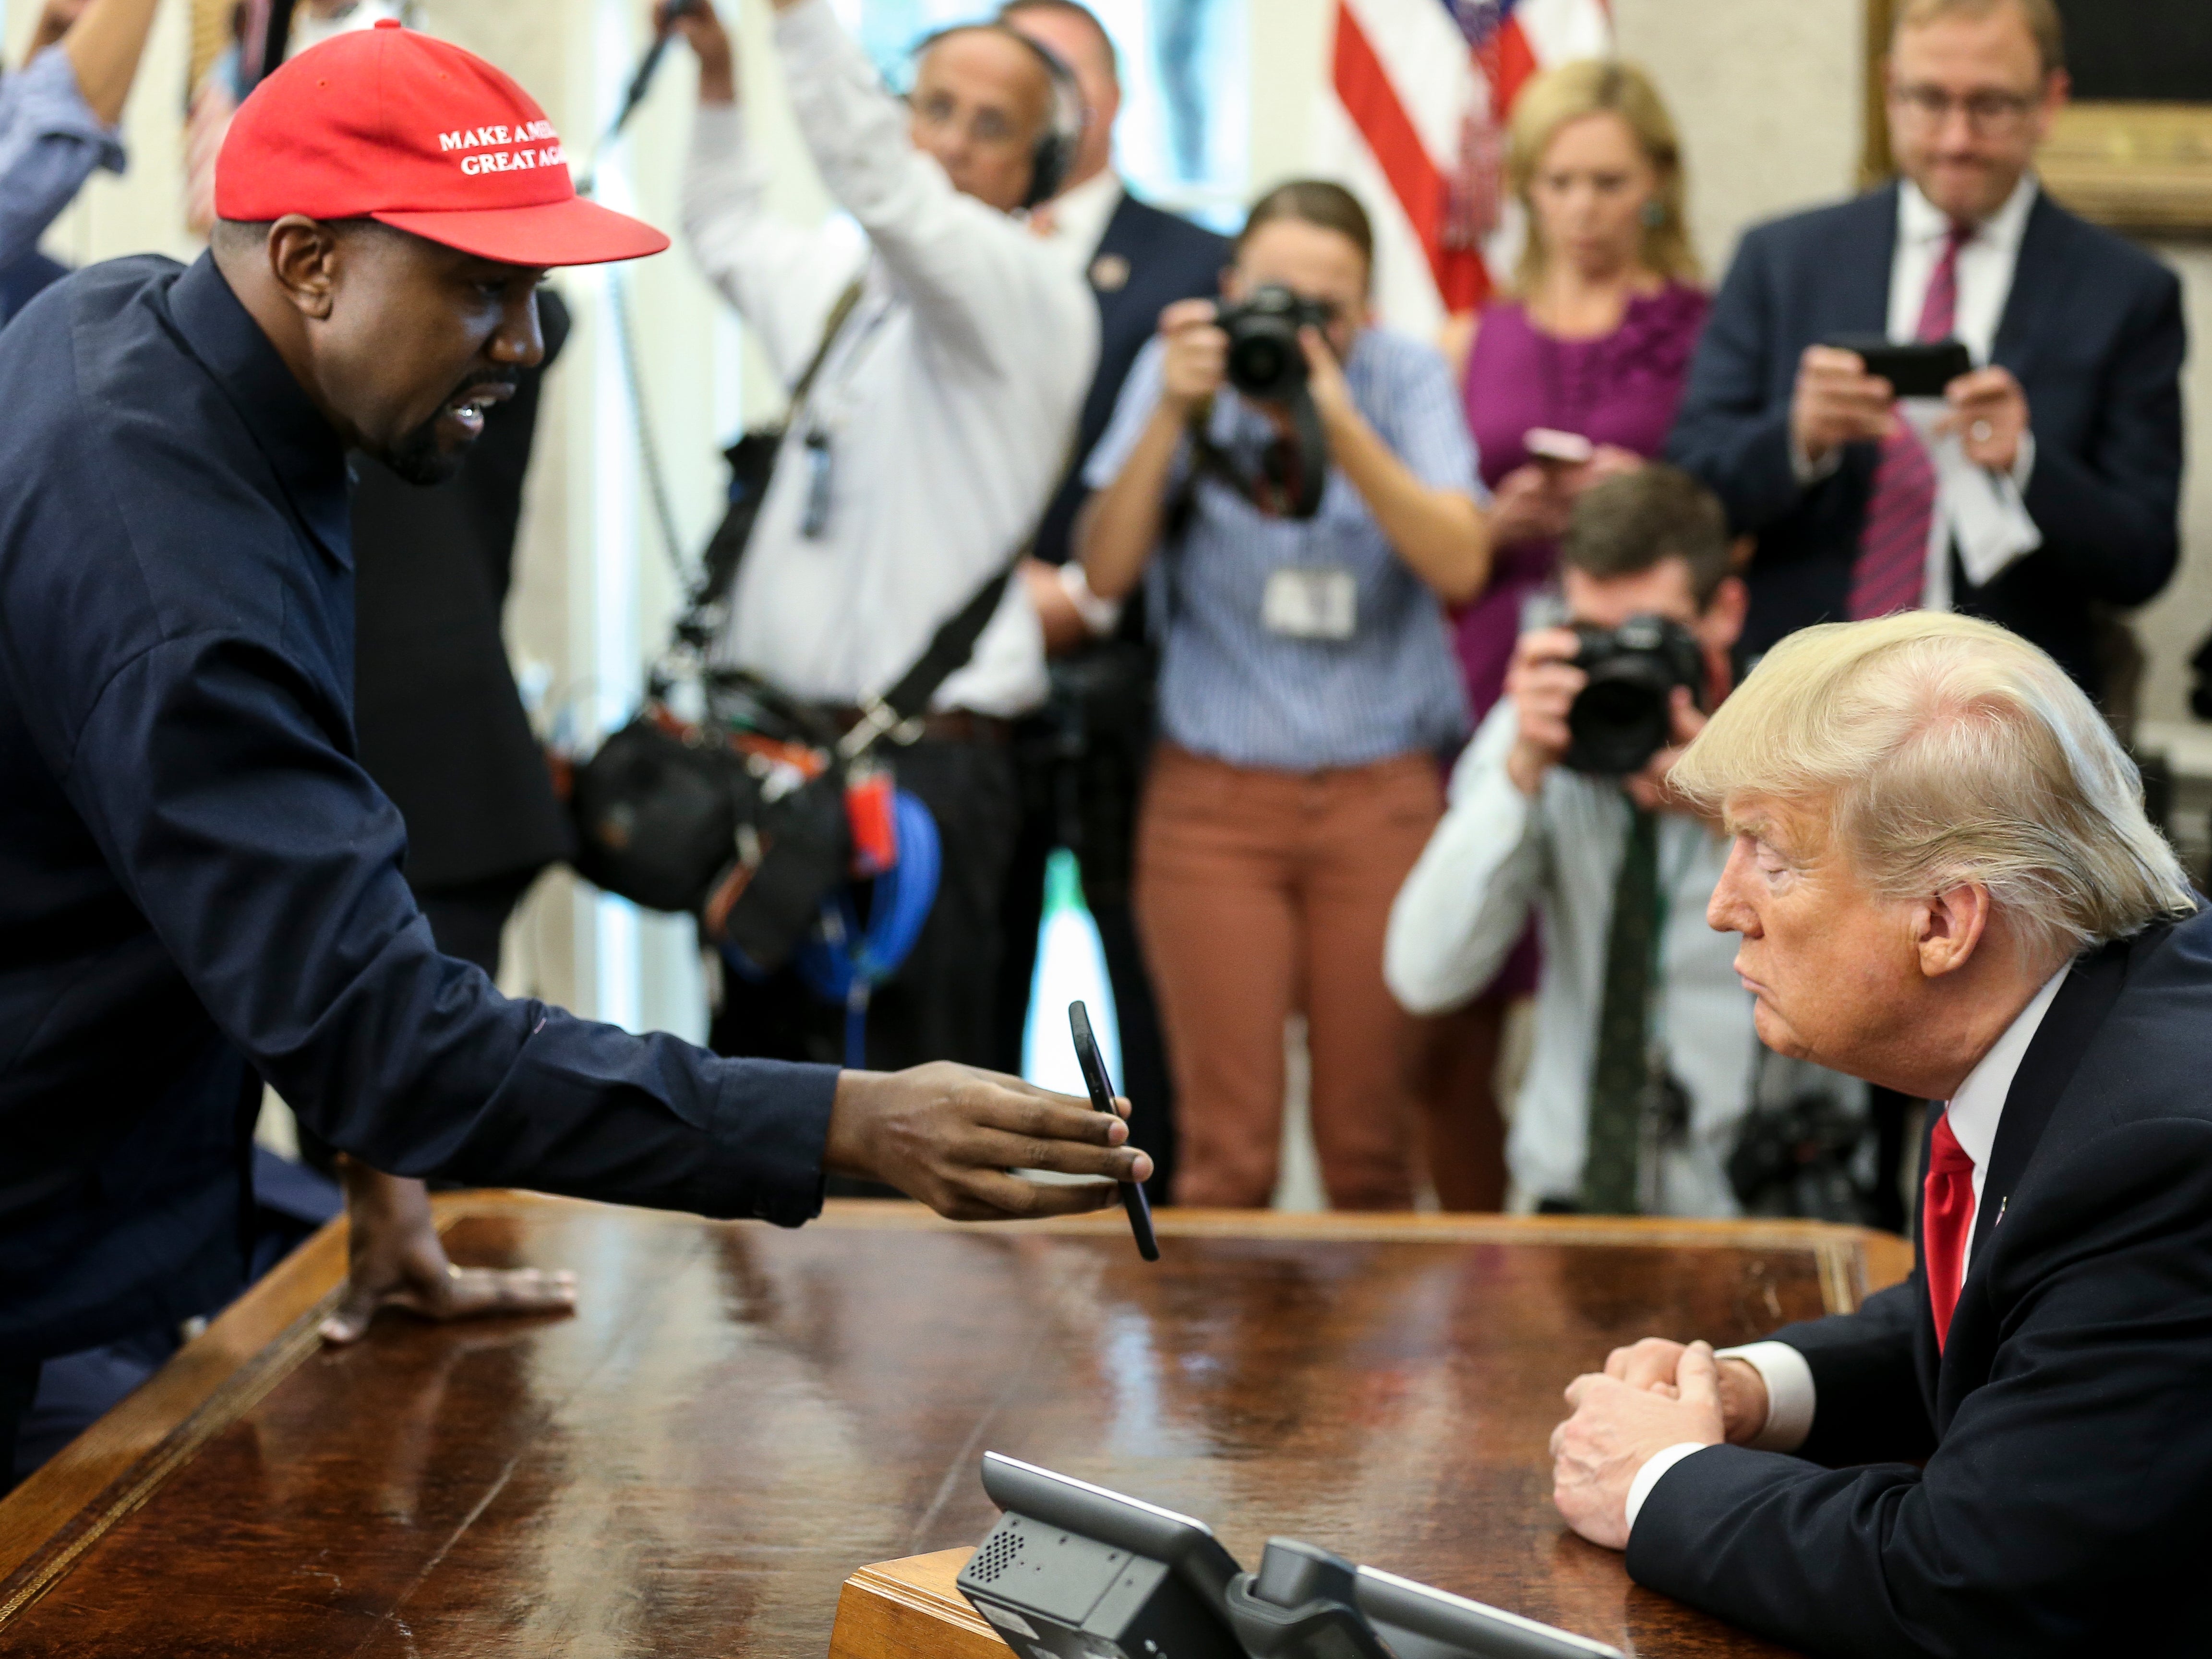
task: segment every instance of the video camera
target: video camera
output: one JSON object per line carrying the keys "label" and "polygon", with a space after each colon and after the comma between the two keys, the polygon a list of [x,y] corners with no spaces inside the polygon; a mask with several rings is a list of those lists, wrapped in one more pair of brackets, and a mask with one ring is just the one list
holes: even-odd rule
{"label": "video camera", "polygon": [[1702,708],[1705,686],[1705,663],[1698,641],[1682,624],[1661,616],[1633,616],[1615,629],[1575,623],[1578,648],[1571,662],[1589,678],[1569,710],[1568,720],[1571,741],[1563,763],[1574,771],[1623,777],[1638,771],[1672,739],[1671,695],[1676,687],[1687,688]]}

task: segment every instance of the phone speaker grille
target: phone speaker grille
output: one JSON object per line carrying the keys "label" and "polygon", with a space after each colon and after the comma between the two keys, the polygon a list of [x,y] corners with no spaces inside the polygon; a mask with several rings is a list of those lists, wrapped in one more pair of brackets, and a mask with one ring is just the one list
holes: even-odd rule
{"label": "phone speaker grille", "polygon": [[988,1537],[968,1567],[968,1575],[979,1583],[990,1583],[1015,1564],[1023,1551],[1024,1537],[1019,1531],[1001,1528]]}

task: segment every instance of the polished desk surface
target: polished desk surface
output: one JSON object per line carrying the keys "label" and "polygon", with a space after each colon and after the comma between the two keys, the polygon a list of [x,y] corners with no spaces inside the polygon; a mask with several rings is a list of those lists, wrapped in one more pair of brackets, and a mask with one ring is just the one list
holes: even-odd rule
{"label": "polished desk surface", "polygon": [[1846,1307],[1910,1265],[1887,1237],[1803,1223],[1724,1224],[1163,1212],[1163,1261],[1140,1263],[1119,1216],[1012,1229],[954,1229],[905,1204],[833,1204],[823,1221],[793,1233],[501,1193],[439,1200],[450,1253],[465,1264],[573,1267],[583,1280],[577,1316],[445,1327],[387,1314],[357,1347],[325,1351],[313,1332],[343,1269],[343,1231],[327,1229],[0,1508],[0,1654],[87,1656],[796,1656],[823,1655],[842,1582],[863,1564],[976,1542],[996,1517],[976,1479],[981,1452],[996,1449],[1206,1518],[1249,1565],[1278,1532],[1612,1642],[1638,1656],[1775,1652],[1626,1580],[1620,1559],[1565,1534],[1551,1505],[1546,1443],[1565,1381],[1617,1344],[1653,1332],[1747,1340],[1786,1320]]}

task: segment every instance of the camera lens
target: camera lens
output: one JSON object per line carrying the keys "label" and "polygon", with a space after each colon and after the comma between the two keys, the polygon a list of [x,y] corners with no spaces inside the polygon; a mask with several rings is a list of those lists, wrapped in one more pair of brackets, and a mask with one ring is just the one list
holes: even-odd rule
{"label": "camera lens", "polygon": [[1669,682],[1662,682],[1650,670],[1649,660],[1629,658],[1600,667],[1571,706],[1568,720],[1574,748],[1568,759],[1576,769],[1607,775],[1626,775],[1638,771],[1666,743],[1669,731]]}

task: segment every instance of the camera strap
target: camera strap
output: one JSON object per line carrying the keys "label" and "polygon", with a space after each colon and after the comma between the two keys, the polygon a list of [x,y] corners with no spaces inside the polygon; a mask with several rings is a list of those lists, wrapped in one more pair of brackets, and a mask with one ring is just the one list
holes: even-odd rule
{"label": "camera strap", "polygon": [[799,420],[810,394],[842,331],[862,297],[863,280],[856,276],[838,295],[827,315],[821,339],[791,391],[785,416],[781,422],[747,431],[725,454],[732,471],[732,502],[704,551],[702,571],[684,614],[675,627],[676,637],[704,649],[716,631],[703,614],[722,605],[733,587],[755,520],[772,480],[787,433]]}
{"label": "camera strap", "polygon": [[1301,386],[1285,404],[1292,427],[1291,437],[1277,436],[1266,446],[1256,477],[1239,465],[1235,457],[1213,442],[1208,431],[1214,406],[1210,398],[1194,410],[1189,426],[1192,465],[1176,497],[1169,506],[1165,521],[1172,533],[1179,533],[1188,521],[1192,495],[1200,476],[1213,477],[1227,485],[1267,517],[1308,520],[1317,514],[1326,485],[1328,463],[1327,443],[1318,411],[1308,391]]}

